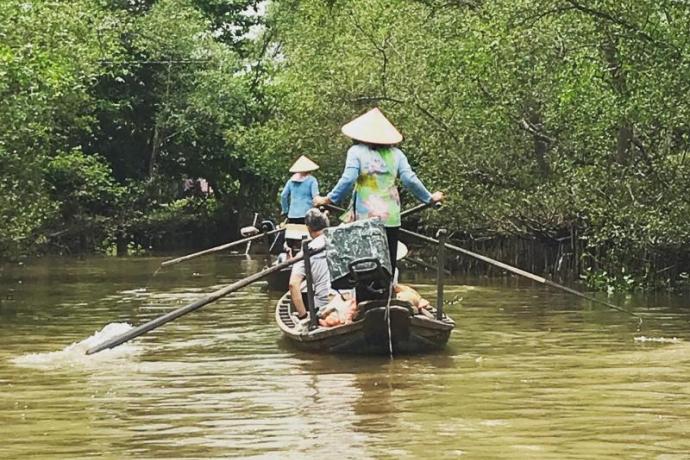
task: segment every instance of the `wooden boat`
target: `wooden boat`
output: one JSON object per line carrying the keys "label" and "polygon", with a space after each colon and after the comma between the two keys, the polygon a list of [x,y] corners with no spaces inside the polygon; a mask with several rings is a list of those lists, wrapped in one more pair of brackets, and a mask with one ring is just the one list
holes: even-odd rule
{"label": "wooden boat", "polygon": [[285,292],[288,288],[289,281],[291,270],[291,266],[281,270],[276,271],[272,273],[266,277],[267,285],[268,289],[272,291]]}
{"label": "wooden boat", "polygon": [[[308,235],[308,231],[305,225],[301,224],[287,224],[285,228],[285,232],[283,237],[276,237],[276,241],[270,246],[280,246],[280,252],[277,259],[274,264],[280,263],[288,257],[287,253],[283,249],[284,243],[292,249],[292,253],[296,254],[299,250],[302,239]],[[284,292],[288,289],[288,285],[291,271],[291,266],[284,269],[274,272],[266,278],[268,289],[274,291]]]}
{"label": "wooden boat", "polygon": [[[287,268],[274,272],[266,277],[267,285],[268,290],[279,292],[283,292],[287,291],[291,272],[291,267],[287,267]],[[407,252],[407,248],[401,243],[399,243],[398,253],[401,259],[404,257]],[[279,258],[273,263],[276,264],[281,260],[285,260],[285,256]]]}
{"label": "wooden boat", "polygon": [[[293,320],[293,310],[290,294],[286,292],[277,303],[275,315],[277,324],[286,338],[300,349],[317,352],[364,354],[389,354],[391,345],[393,354],[407,354],[427,352],[442,349],[446,344],[455,325],[454,321],[444,314],[440,320],[436,318],[436,312],[434,308],[427,310],[427,314],[415,313],[414,308],[406,301],[392,300],[389,308],[386,300],[373,300],[361,302],[358,306],[359,313],[352,323],[331,327],[317,327],[310,331],[305,327],[298,327]],[[390,307],[390,346],[389,341],[388,323],[386,314]]]}

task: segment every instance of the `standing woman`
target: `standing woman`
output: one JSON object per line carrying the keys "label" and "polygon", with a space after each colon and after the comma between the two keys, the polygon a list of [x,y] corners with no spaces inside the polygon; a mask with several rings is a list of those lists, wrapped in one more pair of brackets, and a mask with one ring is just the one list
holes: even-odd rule
{"label": "standing woman", "polygon": [[302,154],[289,170],[293,174],[286,183],[281,194],[281,214],[287,216],[287,223],[304,224],[307,211],[312,207],[312,201],[319,194],[318,181],[310,172],[320,169],[318,165]]}
{"label": "standing woman", "polygon": [[343,126],[341,131],[355,142],[348,150],[344,172],[333,190],[325,197],[317,196],[313,202],[315,206],[322,206],[334,203],[340,203],[354,187],[350,220],[358,220],[377,217],[382,221],[386,229],[392,267],[395,273],[398,236],[398,231],[401,224],[400,209],[400,199],[396,185],[396,178],[400,178],[403,185],[419,200],[426,203],[443,201],[443,193],[437,192],[431,194],[422,183],[411,168],[405,154],[394,145],[403,140],[402,135],[377,107]]}

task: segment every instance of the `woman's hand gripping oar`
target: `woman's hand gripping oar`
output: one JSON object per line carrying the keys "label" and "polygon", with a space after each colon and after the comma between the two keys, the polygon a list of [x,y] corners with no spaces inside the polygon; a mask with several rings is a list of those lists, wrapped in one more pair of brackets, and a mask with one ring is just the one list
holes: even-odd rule
{"label": "woman's hand gripping oar", "polygon": [[173,259],[162,262],[160,266],[166,266],[174,264],[198,257],[220,251],[247,243],[263,237],[272,235],[284,231],[284,227],[279,227],[279,228],[266,232],[257,234],[243,239],[228,243],[191,254]]}
{"label": "woman's hand gripping oar", "polygon": [[[490,258],[459,247],[446,243],[445,247],[457,253],[472,257],[503,269],[510,272],[543,284],[569,293],[596,303],[602,304],[613,309],[630,315],[634,317],[638,318],[640,326],[642,323],[642,317],[636,314],[610,303],[587,295],[578,291],[559,284],[539,276]],[[401,228],[400,233],[408,235],[426,242],[438,245],[439,240],[423,235]]]}
{"label": "woman's hand gripping oar", "polygon": [[[125,333],[104,342],[87,350],[85,354],[90,355],[106,349],[116,347],[130,340],[159,327],[166,323],[171,321],[200,308],[248,285],[263,278],[272,273],[292,265],[297,262],[303,259],[302,255],[296,257],[279,264],[274,265],[268,268],[213,292],[207,296],[197,301],[175,310],[132,329]],[[313,255],[321,252],[323,248],[310,253]]]}

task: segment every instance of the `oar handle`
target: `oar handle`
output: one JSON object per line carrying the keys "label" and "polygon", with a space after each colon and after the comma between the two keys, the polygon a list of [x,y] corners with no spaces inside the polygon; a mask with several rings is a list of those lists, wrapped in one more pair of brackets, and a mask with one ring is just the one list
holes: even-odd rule
{"label": "oar handle", "polygon": [[260,233],[256,235],[208,249],[184,256],[162,262],[160,266],[166,266],[174,264],[198,257],[220,251],[256,240],[265,236],[274,234],[284,230],[284,228],[278,228],[264,233]]}
{"label": "oar handle", "polygon": [[[248,285],[272,273],[293,265],[303,259],[303,254],[299,256],[268,268],[213,292],[207,296],[192,303],[161,316],[130,330],[125,333],[106,341],[87,350],[85,354],[90,355],[106,349],[116,347],[132,339],[144,334],[188,313],[198,309]],[[310,256],[316,254],[324,250],[324,247],[310,252]]]}
{"label": "oar handle", "polygon": [[319,207],[321,210],[325,209],[334,212],[342,213],[346,212],[346,209],[340,207],[334,204],[327,204]]}

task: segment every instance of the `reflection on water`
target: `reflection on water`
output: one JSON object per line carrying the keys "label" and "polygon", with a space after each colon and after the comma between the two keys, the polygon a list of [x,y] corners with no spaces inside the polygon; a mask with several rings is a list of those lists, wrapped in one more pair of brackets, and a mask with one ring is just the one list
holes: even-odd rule
{"label": "reflection on water", "polygon": [[[5,266],[0,273],[0,449],[0,458],[48,457],[165,458],[288,457],[413,458],[688,458],[690,422],[690,355],[688,298],[667,296],[611,299],[646,317],[640,331],[635,318],[584,302],[571,296],[514,280],[455,280],[446,293],[447,300],[463,299],[446,307],[458,324],[445,351],[431,355],[404,357],[358,357],[318,355],[295,351],[280,337],[273,318],[278,293],[268,293],[259,283],[166,325],[122,347],[87,357],[82,350],[185,303],[261,268],[262,261],[228,256],[192,261],[165,269],[152,277],[160,258],[67,260],[43,260],[20,266]],[[436,292],[431,279],[419,278],[413,281],[429,299]]]}

